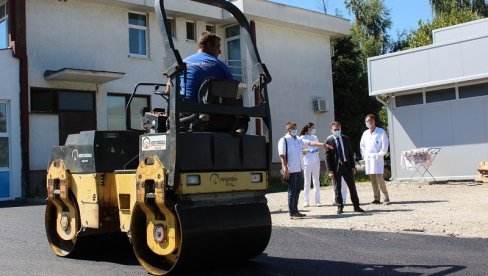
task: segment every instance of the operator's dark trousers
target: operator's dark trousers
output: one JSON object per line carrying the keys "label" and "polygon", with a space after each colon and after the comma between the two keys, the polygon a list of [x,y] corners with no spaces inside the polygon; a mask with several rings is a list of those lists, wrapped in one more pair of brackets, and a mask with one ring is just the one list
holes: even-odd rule
{"label": "operator's dark trousers", "polygon": [[337,172],[334,172],[334,187],[335,197],[336,203],[339,208],[343,208],[343,200],[341,190],[341,178],[343,177],[348,187],[350,194],[351,200],[353,204],[354,208],[359,208],[359,200],[357,192],[355,183],[354,176],[351,169],[347,163],[339,164]]}
{"label": "operator's dark trousers", "polygon": [[299,195],[303,181],[303,173],[301,170],[300,172],[292,173],[289,174],[288,189],[288,200],[289,210],[290,214],[294,214],[298,212],[298,203]]}

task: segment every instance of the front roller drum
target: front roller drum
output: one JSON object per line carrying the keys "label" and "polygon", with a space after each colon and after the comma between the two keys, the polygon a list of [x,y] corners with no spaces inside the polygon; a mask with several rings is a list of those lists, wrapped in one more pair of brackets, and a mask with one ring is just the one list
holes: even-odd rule
{"label": "front roller drum", "polygon": [[176,214],[178,221],[177,234],[180,238],[174,252],[164,255],[159,255],[152,251],[148,245],[154,242],[147,239],[158,239],[157,232],[152,234],[147,231],[149,222],[140,207],[135,208],[131,225],[131,240],[136,257],[142,266],[150,273],[156,275],[163,275],[176,270],[185,270],[200,265],[214,264],[223,261],[235,262],[247,260],[261,254],[265,249],[269,241],[271,233],[271,216],[264,198],[264,202],[244,204],[208,206],[196,206],[191,203],[181,203],[176,205]]}
{"label": "front roller drum", "polygon": [[[154,224],[154,220],[148,218],[140,206],[136,205],[133,212],[130,230],[130,237],[134,252],[139,262],[144,268],[145,270],[154,275],[165,275],[173,269],[177,261],[178,255],[178,249],[171,252],[165,252],[162,254],[161,250],[157,250],[154,245],[161,243],[165,243],[169,231],[179,231],[179,226],[172,229],[165,228],[160,224]],[[175,246],[177,248],[181,241],[178,239]]]}

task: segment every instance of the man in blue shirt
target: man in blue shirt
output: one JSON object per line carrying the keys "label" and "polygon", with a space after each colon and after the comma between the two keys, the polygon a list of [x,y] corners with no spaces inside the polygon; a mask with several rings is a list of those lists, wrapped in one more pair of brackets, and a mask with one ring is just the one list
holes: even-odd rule
{"label": "man in blue shirt", "polygon": [[207,32],[203,32],[198,42],[198,52],[184,59],[184,61],[187,65],[186,81],[184,73],[180,78],[181,84],[181,94],[187,99],[194,101],[198,101],[198,91],[203,81],[209,77],[213,77],[217,79],[226,79],[233,80],[232,76],[228,67],[225,63],[218,59],[218,56],[221,52],[221,39],[216,34],[205,31]]}

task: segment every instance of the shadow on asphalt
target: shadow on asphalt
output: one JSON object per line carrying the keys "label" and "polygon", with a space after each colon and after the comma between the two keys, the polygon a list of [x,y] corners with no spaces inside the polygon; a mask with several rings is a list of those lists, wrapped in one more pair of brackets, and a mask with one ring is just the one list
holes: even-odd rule
{"label": "shadow on asphalt", "polygon": [[[221,265],[217,268],[209,268],[193,272],[185,273],[185,275],[243,275],[305,275],[309,276],[338,275],[434,275],[438,276],[451,274],[466,269],[466,266],[452,265],[391,265],[363,264],[322,260],[309,260],[272,257],[263,254],[257,258],[244,264],[236,265]],[[307,271],[303,270],[308,267]]]}
{"label": "shadow on asphalt", "polygon": [[[192,267],[188,270],[180,271],[187,275],[193,276],[208,275],[271,275],[305,275],[309,276],[336,275],[434,275],[438,276],[447,275],[466,269],[466,266],[452,265],[391,265],[363,264],[323,260],[311,260],[271,257],[266,254],[263,254],[251,261],[236,263],[220,262],[217,260],[213,263],[205,267]],[[74,259],[93,261],[109,262],[123,265],[140,266],[134,255],[127,237],[110,235],[101,235],[94,239],[87,239]]]}
{"label": "shadow on asphalt", "polygon": [[89,261],[106,262],[115,263],[125,265],[139,265],[139,264],[133,252],[132,247],[126,234],[121,232],[113,233],[81,237],[77,241],[76,253],[70,258]]}
{"label": "shadow on asphalt", "polygon": [[439,203],[448,202],[450,201],[442,200],[426,200],[422,201],[420,200],[418,201],[394,201],[389,204],[392,205],[396,205],[413,204],[424,204]]}
{"label": "shadow on asphalt", "polygon": [[0,202],[0,208],[18,207],[33,206],[45,205],[46,204],[46,200],[44,199],[37,199],[33,200],[29,199],[25,199],[23,200],[1,201]]}

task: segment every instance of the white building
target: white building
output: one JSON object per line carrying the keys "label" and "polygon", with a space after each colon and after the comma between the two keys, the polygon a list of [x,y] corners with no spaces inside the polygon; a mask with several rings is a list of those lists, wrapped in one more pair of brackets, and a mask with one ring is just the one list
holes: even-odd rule
{"label": "white building", "polygon": [[442,147],[428,171],[438,180],[473,179],[480,161],[488,160],[488,56],[485,51],[488,47],[488,18],[432,31],[434,44],[427,46],[375,57],[368,59],[369,81],[370,96],[380,96],[387,100],[388,112],[391,161],[393,179],[399,180],[412,178],[413,172],[401,167],[401,151],[419,148]]}
{"label": "white building", "polygon": [[[133,102],[127,115],[124,106],[135,85],[140,82],[166,83],[162,76],[164,51],[161,47],[161,38],[153,8],[153,1],[131,0],[71,0],[67,1],[49,0],[26,0],[16,1],[0,0],[0,41],[0,82],[0,114],[6,115],[6,122],[0,120],[0,200],[18,198],[44,188],[44,180],[51,146],[63,144],[67,134],[89,129],[107,130],[127,129],[126,118],[133,124],[139,124],[139,110],[145,106],[157,107],[161,105],[161,99],[148,90],[141,93]],[[333,102],[330,39],[349,33],[349,21],[340,18],[262,0],[239,0],[232,2],[241,9],[255,27],[257,42],[262,59],[274,79],[269,87],[273,121],[274,149],[288,119],[295,120],[301,125],[309,121],[316,122],[318,130],[326,131],[333,118],[334,111]],[[196,52],[198,35],[205,30],[215,31],[222,39],[222,59],[230,66],[235,78],[250,87],[248,76],[252,70],[246,66],[247,50],[231,17],[221,10],[186,0],[166,0],[165,5],[170,17],[175,45],[183,57]],[[328,112],[315,112],[312,101],[319,98],[328,102]],[[253,121],[249,131],[254,134],[260,131]],[[249,93],[246,100],[254,102],[254,96]]]}

